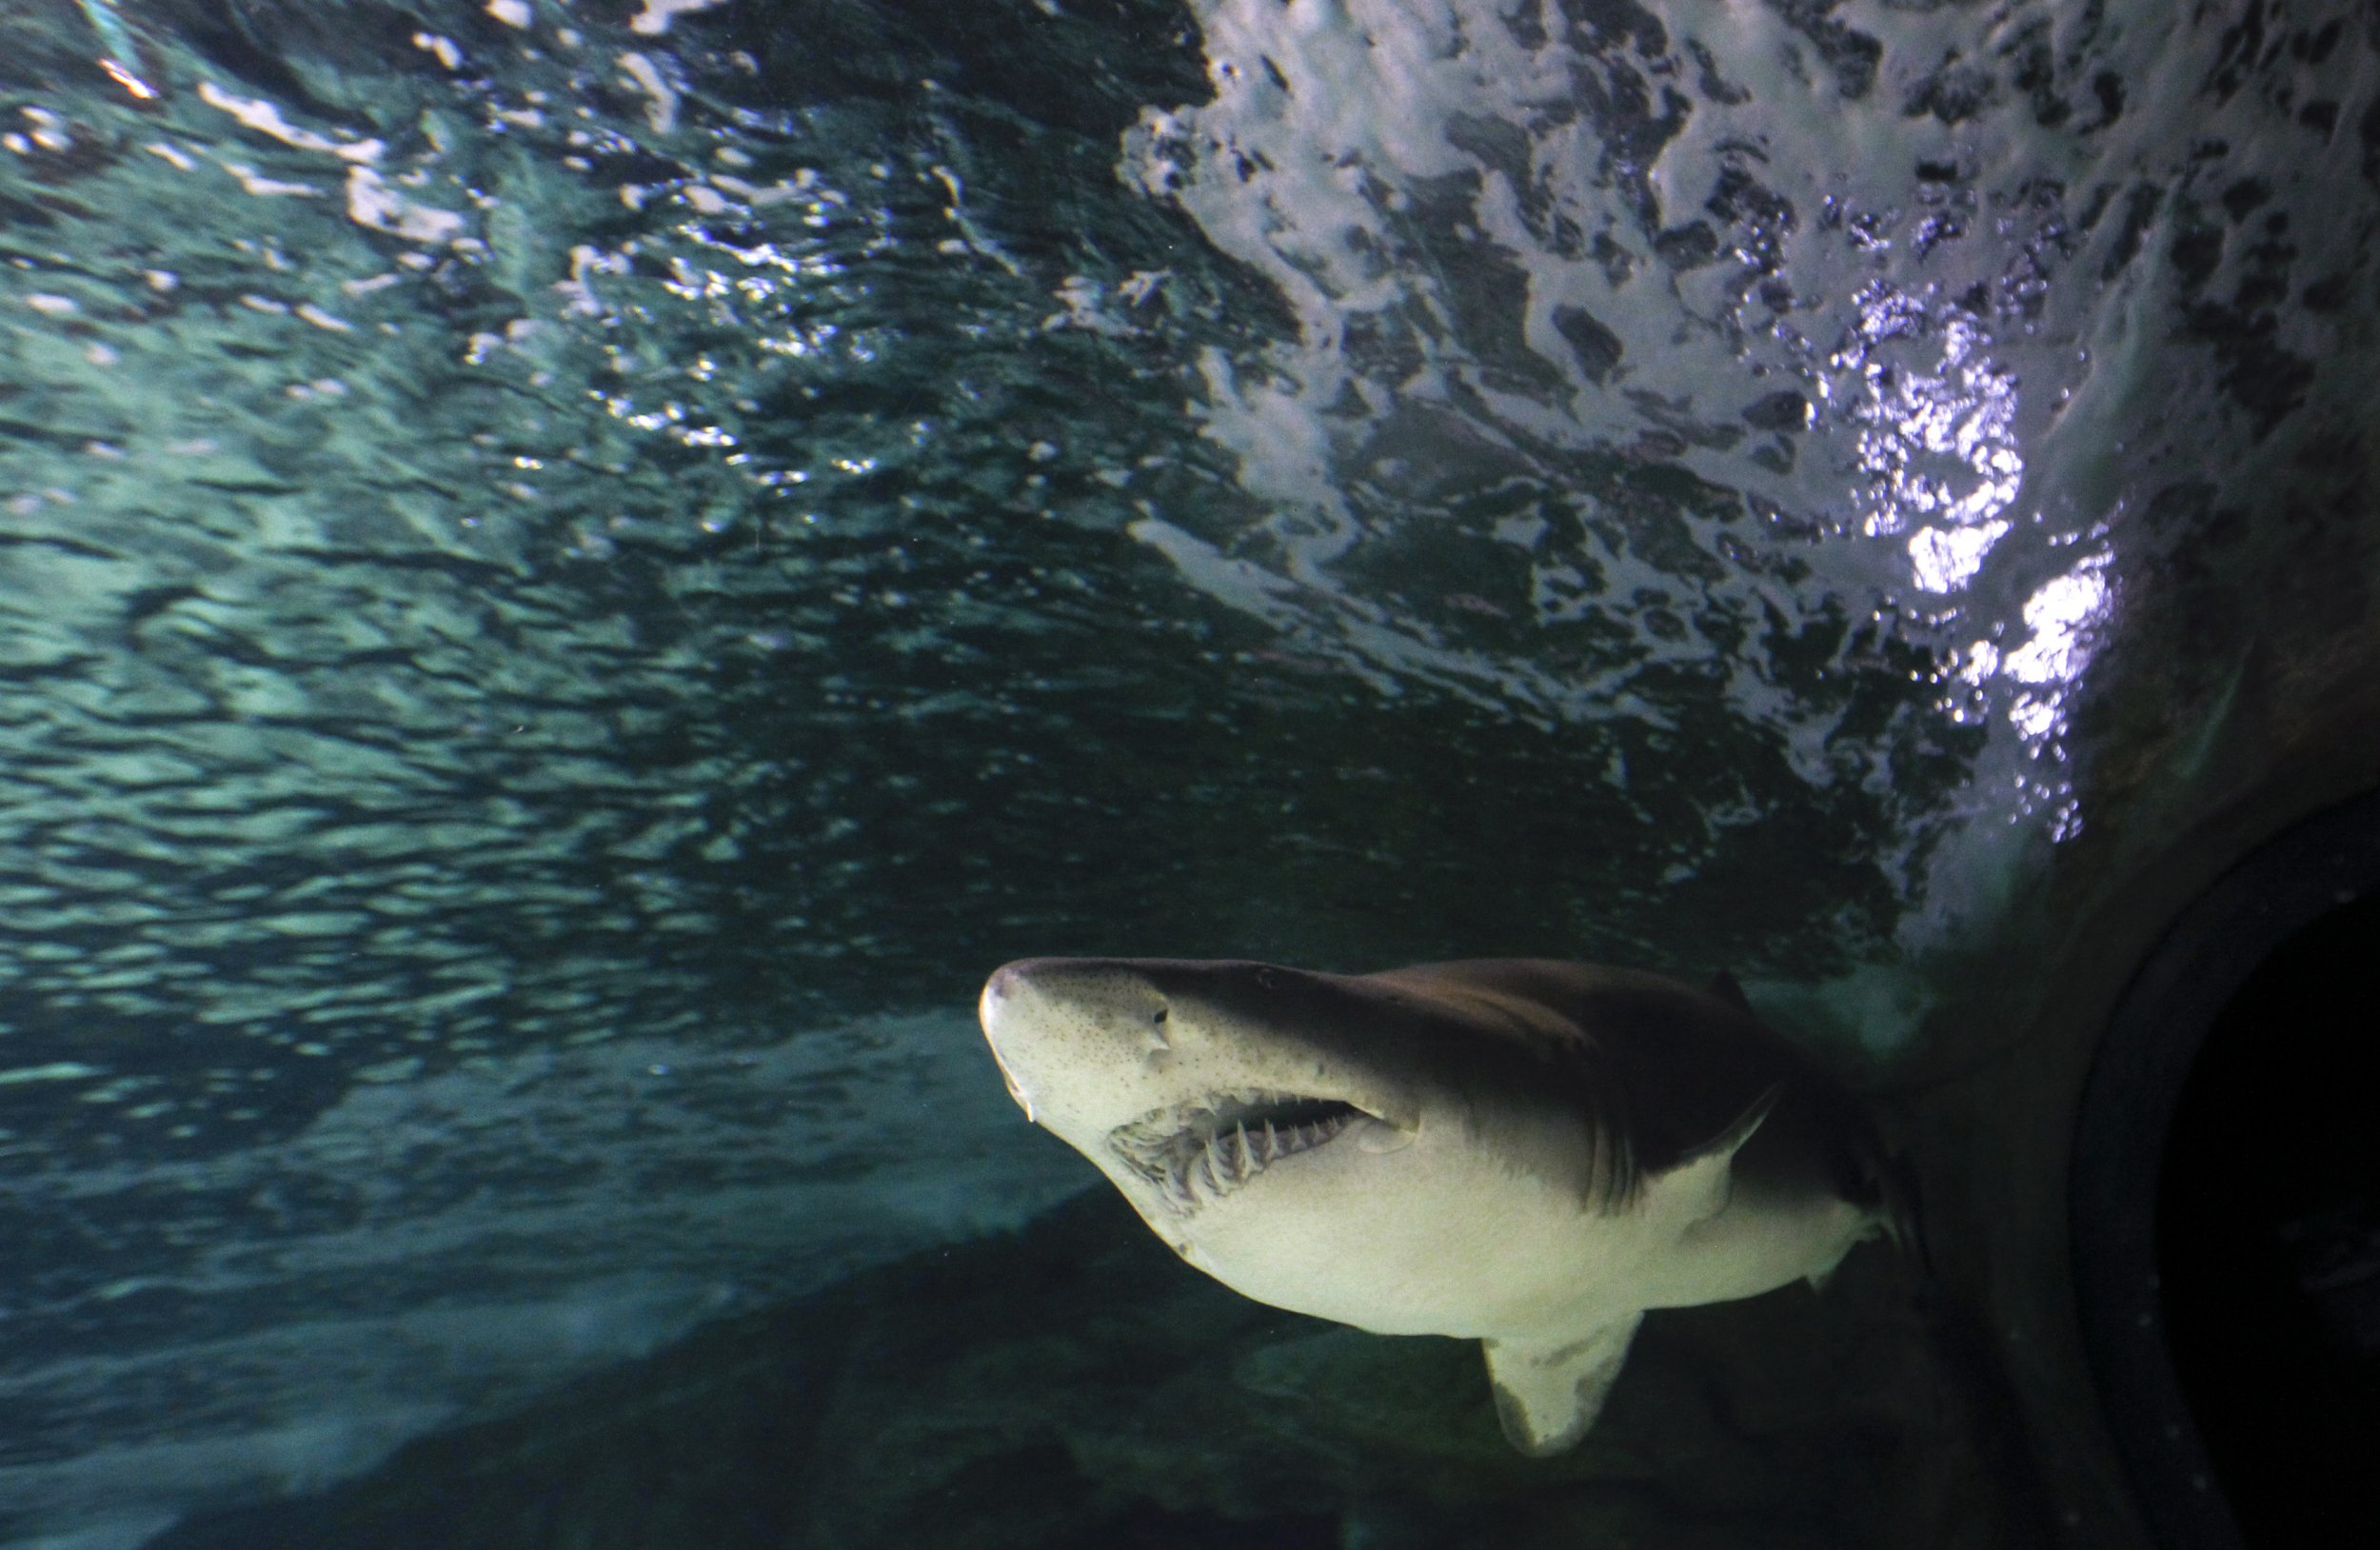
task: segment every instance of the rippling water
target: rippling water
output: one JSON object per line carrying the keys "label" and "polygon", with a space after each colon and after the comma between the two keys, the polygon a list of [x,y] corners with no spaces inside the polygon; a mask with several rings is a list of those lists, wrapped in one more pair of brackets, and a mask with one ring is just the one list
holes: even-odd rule
{"label": "rippling water", "polygon": [[[1567,0],[1041,0],[965,5],[42,0],[0,20],[0,1534],[27,1542],[129,1543],[193,1502],[271,1492],[360,1465],[404,1436],[663,1340],[705,1314],[1035,1210],[1077,1180],[1015,1127],[965,1015],[982,969],[1027,951],[1240,954],[1359,968],[1438,954],[1531,951],[1742,972],[1842,1043],[1894,1047],[1935,993],[1926,964],[1997,926],[2006,887],[2189,762],[2253,651],[2318,633],[2356,566],[2380,201],[2380,44],[2368,10],[2324,7]],[[2092,700],[2094,661],[2135,619],[2138,701]]]}

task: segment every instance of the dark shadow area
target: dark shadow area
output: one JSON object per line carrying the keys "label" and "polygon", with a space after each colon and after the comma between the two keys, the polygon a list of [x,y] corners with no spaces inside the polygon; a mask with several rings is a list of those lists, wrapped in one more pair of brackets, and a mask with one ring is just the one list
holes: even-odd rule
{"label": "dark shadow area", "polygon": [[2185,1083],[2167,1143],[2156,1207],[2156,1255],[2170,1350],[2184,1397],[2249,1550],[2330,1543],[2380,1543],[2380,1505],[2370,1486],[2380,1459],[2380,1136],[2368,1078],[2379,1027],[2370,989],[2380,956],[2380,899],[2365,899],[2325,914],[2269,956],[2221,1011]]}
{"label": "dark shadow area", "polygon": [[2369,1488],[2380,1453],[2380,1134],[2371,1120],[2371,969],[2380,953],[2380,796],[2369,793],[2312,817],[2254,848],[2176,918],[2124,994],[2098,1049],[2076,1134],[2070,1202],[2077,1307],[2102,1402],[2143,1510],[2166,1550],[2253,1550],[2380,1540],[2380,1509]]}
{"label": "dark shadow area", "polygon": [[1993,1432],[1993,1406],[1961,1386],[1900,1265],[1879,1245],[1855,1251],[1822,1295],[1798,1285],[1742,1302],[1652,1315],[1602,1421],[1580,1447],[1552,1461],[1524,1460],[1499,1435],[1477,1344],[1446,1339],[1381,1339],[1263,1307],[1182,1266],[1110,1191],[1080,1196],[1012,1235],[928,1252],[774,1308],[719,1321],[649,1359],[586,1379],[511,1417],[414,1441],[375,1473],[307,1497],[203,1515],[151,1540],[150,1550],[1548,1550],[1592,1543],[1661,1550],[2004,1550],[2045,1542]]}

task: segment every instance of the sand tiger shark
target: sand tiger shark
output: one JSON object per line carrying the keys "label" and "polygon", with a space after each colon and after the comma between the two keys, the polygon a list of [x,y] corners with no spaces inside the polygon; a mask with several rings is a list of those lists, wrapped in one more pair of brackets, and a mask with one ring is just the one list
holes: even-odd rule
{"label": "sand tiger shark", "polygon": [[1859,1106],[1790,1043],[1759,1022],[1730,980],[1705,990],[1648,973],[1548,961],[1484,959],[1348,976],[1241,962],[1038,958],[1002,966],[982,989],[979,1016],[1010,1091],[1028,1115],[1089,1159],[1184,1261],[1256,1301],[1384,1334],[1426,1333],[1480,1339],[1505,1435],[1532,1457],[1562,1452],[1593,1426],[1645,1311],[1750,1297],[1803,1279],[1817,1285],[1862,1239],[1910,1227],[1894,1174]]}

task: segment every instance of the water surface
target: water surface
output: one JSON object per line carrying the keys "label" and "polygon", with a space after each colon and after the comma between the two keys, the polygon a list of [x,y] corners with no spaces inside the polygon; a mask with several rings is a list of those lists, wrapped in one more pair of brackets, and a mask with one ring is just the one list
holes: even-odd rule
{"label": "water surface", "polygon": [[0,1539],[128,1545],[192,1504],[287,1491],[365,1465],[399,1440],[906,1249],[1019,1221],[1084,1181],[1017,1124],[968,1024],[982,972],[1025,952],[1242,954],[1351,969],[1458,953],[1542,953],[1737,973],[1814,1040],[1880,1055],[1902,1045],[2013,899],[2085,837],[2150,830],[2258,678],[2362,617],[2380,70],[2371,19],[2350,7],[1570,3],[1059,0],[958,5],[40,0],[0,24]]}

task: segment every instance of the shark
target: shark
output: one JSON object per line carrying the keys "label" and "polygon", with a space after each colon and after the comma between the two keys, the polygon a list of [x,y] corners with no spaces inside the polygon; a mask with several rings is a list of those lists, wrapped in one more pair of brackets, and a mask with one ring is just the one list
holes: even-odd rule
{"label": "shark", "polygon": [[1805,1053],[1759,1020],[1730,978],[1704,988],[1639,970],[1541,960],[1471,960],[1348,976],[1240,961],[1048,958],[1012,962],[991,974],[979,1000],[980,1022],[1012,1098],[1102,1173],[1185,1262],[1259,1302],[1385,1335],[1431,1334],[1480,1340],[1504,1435],[1525,1455],[1547,1458],[1574,1446],[1597,1421],[1646,1312],[1753,1297],[1801,1281],[1818,1287],[1854,1246],[1881,1233],[1911,1242],[1914,1203],[1861,1105]]}

